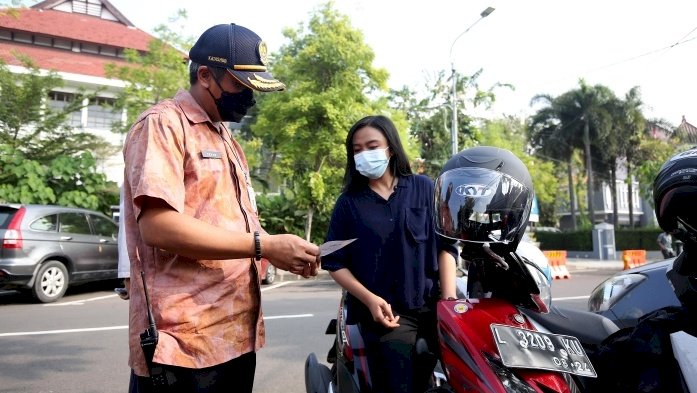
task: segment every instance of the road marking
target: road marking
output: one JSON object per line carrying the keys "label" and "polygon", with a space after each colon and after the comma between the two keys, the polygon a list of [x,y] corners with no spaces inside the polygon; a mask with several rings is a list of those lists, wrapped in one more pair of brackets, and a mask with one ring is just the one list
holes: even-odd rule
{"label": "road marking", "polygon": [[587,299],[591,296],[587,295],[583,295],[585,296],[564,297],[560,297],[551,299],[554,301],[575,300],[583,299]]}
{"label": "road marking", "polygon": [[76,305],[84,305],[85,302],[89,302],[99,300],[101,300],[118,296],[119,295],[114,294],[110,295],[109,295],[97,297],[74,301],[61,303],[56,303],[44,304],[45,307],[59,306]]}
{"label": "road marking", "polygon": [[313,315],[315,314],[298,314],[294,315],[289,315],[269,316],[265,316],[263,320],[280,319],[301,318],[311,317],[315,316]]}
{"label": "road marking", "polygon": [[290,281],[285,281],[262,288],[261,291],[262,292],[273,289],[281,287],[291,283]]}
{"label": "road marking", "polygon": [[[35,335],[65,334],[68,333],[77,333],[101,331],[118,330],[128,329],[128,325],[123,325],[121,326],[115,326],[94,328],[72,329],[67,329],[43,331],[16,332],[6,333],[0,333],[0,337],[26,336]],[[265,316],[263,320],[281,319],[304,318],[311,317],[315,314],[296,314],[294,315]]]}
{"label": "road marking", "polygon": [[96,328],[70,329],[55,330],[45,331],[23,332],[0,333],[0,337],[20,336],[37,335],[59,334],[68,333],[76,333],[98,331],[117,330],[128,329],[127,325],[122,326],[116,326]]}

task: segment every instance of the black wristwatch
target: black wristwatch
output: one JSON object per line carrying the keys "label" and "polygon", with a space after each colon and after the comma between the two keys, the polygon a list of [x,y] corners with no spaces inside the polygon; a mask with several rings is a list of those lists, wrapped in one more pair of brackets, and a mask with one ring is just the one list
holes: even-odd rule
{"label": "black wristwatch", "polygon": [[262,256],[261,252],[260,235],[259,231],[255,231],[254,234],[254,239],[255,259],[257,261],[261,260]]}

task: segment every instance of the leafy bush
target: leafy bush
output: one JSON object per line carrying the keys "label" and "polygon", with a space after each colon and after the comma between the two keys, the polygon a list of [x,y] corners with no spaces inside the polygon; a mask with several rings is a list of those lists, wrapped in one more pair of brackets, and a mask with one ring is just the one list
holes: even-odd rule
{"label": "leafy bush", "polygon": [[[260,219],[263,228],[270,234],[275,234],[290,233],[305,238],[305,226],[307,215],[307,210],[303,208],[298,207],[294,197],[291,193],[287,192],[276,195],[258,195],[256,199],[259,211]],[[311,241],[316,244],[323,244],[328,228],[330,214],[325,214],[315,213],[313,217],[311,236]]]}
{"label": "leafy bush", "polygon": [[[548,232],[537,232],[535,235],[537,241],[540,242],[540,248],[544,250],[558,250],[589,251],[593,250],[592,234],[592,230],[580,230],[573,232],[564,232],[560,233]],[[643,249],[649,251],[659,250],[656,238],[660,232],[660,228],[638,228],[636,229],[623,229],[615,230],[615,236],[616,250]]]}

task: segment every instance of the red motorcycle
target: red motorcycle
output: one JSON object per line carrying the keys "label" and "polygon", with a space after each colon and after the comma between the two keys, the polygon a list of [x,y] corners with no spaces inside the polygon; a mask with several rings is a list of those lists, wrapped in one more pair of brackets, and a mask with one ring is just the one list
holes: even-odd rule
{"label": "red motorcycle", "polygon": [[[415,356],[435,356],[438,360],[429,392],[486,393],[537,392],[580,392],[571,374],[586,377],[595,377],[595,371],[578,339],[574,337],[537,331],[525,314],[546,312],[550,301],[549,282],[542,271],[533,263],[511,252],[504,261],[480,260],[470,263],[467,274],[458,280],[458,295],[461,299],[440,301],[437,306],[438,336],[438,348],[427,348],[424,339],[419,339]],[[338,318],[330,322],[326,334],[336,334],[337,340],[326,358],[332,368],[318,362],[316,355],[312,352],[306,360],[305,369],[306,389],[308,393],[332,392],[347,393],[371,392],[371,378],[361,334],[357,325],[346,325],[345,295],[340,302]],[[470,298],[465,298],[464,291],[470,292]]]}

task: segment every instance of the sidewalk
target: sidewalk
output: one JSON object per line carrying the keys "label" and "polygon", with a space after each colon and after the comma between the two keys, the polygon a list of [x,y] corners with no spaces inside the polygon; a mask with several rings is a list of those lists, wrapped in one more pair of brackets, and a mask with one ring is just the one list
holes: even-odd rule
{"label": "sidewalk", "polygon": [[600,260],[596,259],[576,258],[567,258],[567,265],[570,271],[574,271],[591,269],[594,270],[603,269],[619,271],[624,269],[624,265],[623,261],[619,260]]}

